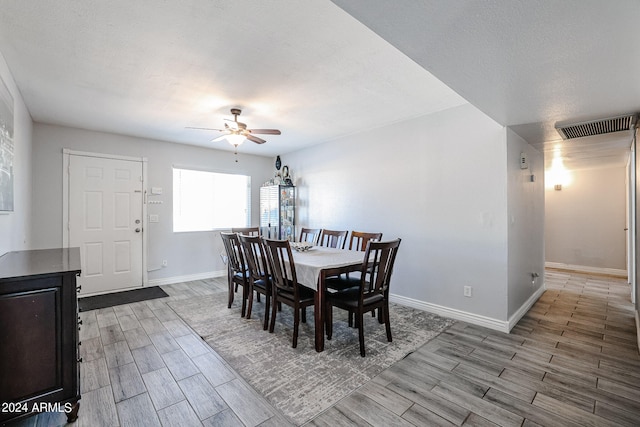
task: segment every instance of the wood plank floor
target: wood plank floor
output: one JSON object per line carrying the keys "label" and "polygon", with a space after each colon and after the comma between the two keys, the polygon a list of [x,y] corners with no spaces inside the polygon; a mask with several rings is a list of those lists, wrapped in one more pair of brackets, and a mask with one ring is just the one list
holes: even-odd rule
{"label": "wood plank floor", "polygon": [[[143,426],[177,426],[181,427],[202,426],[231,427],[256,426],[288,426],[288,420],[265,400],[166,305],[170,301],[197,297],[217,292],[226,297],[226,278],[221,278],[162,286],[169,297],[79,313],[83,322],[80,331],[80,350],[83,361],[80,366],[81,401],[78,421],[68,426],[84,427]],[[13,427],[67,426],[65,414],[45,413],[16,422]]]}
{"label": "wood plank floor", "polygon": [[[629,286],[620,279],[546,271],[547,291],[510,333],[506,334],[460,322],[309,422],[309,426],[435,426],[439,425],[492,426],[575,426],[640,425],[640,366]],[[162,286],[171,297],[83,313],[81,381],[83,392],[78,426],[208,425],[223,426],[288,426],[286,419],[238,375],[189,328],[175,314],[165,302],[171,299],[192,298],[226,288],[224,278]],[[64,414],[48,413],[20,421],[19,426],[64,425]]]}
{"label": "wood plank floor", "polygon": [[603,277],[547,271],[546,276],[547,291],[508,335],[460,322],[415,352],[388,369],[369,383],[309,423],[318,426],[341,425],[412,425],[589,426],[640,426],[640,366],[633,309],[630,300],[630,289],[625,280]]}

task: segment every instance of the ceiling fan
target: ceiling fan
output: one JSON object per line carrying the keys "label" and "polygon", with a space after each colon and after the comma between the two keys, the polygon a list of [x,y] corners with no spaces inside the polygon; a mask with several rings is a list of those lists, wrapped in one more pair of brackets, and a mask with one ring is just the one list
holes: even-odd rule
{"label": "ceiling fan", "polygon": [[241,144],[247,139],[261,145],[267,141],[254,135],[255,134],[263,134],[280,135],[282,131],[275,129],[248,129],[246,124],[238,121],[238,117],[241,113],[241,110],[237,108],[233,108],[230,110],[234,118],[233,120],[225,119],[225,121],[230,123],[224,123],[224,129],[218,129],[195,127],[186,127],[191,129],[206,130],[213,130],[221,132],[225,132],[225,134],[212,140],[212,142],[220,141],[225,139],[232,145],[237,148]]}

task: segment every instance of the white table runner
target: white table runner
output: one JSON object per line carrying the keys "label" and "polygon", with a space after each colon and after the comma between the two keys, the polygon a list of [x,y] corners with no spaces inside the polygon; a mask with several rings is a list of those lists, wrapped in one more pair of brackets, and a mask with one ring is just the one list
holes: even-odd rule
{"label": "white table runner", "polygon": [[365,252],[315,246],[309,250],[304,252],[292,250],[294,262],[295,262],[297,278],[299,283],[316,291],[321,269],[342,267],[358,263],[362,263]]}

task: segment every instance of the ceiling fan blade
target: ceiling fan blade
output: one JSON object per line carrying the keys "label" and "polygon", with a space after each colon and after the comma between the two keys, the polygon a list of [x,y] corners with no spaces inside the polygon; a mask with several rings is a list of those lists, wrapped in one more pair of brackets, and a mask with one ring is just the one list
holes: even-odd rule
{"label": "ceiling fan blade", "polygon": [[266,140],[264,140],[258,137],[248,134],[249,135],[245,135],[247,139],[254,142],[258,144],[262,144],[266,142]]}
{"label": "ceiling fan blade", "polygon": [[252,129],[248,131],[254,134],[264,134],[281,135],[281,131],[276,129]]}
{"label": "ceiling fan blade", "polygon": [[223,135],[222,135],[216,138],[211,140],[211,142],[216,142],[224,140],[228,135],[229,134],[225,134]]}
{"label": "ceiling fan blade", "polygon": [[198,127],[185,127],[185,129],[193,129],[200,130],[217,131],[224,131],[226,130],[222,129],[206,128]]}

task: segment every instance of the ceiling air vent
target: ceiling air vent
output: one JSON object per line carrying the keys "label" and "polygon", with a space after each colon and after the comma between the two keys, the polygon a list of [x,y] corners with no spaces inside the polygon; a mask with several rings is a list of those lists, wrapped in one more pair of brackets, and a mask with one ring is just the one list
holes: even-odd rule
{"label": "ceiling air vent", "polygon": [[626,131],[632,129],[635,124],[637,116],[634,114],[630,115],[627,115],[604,119],[565,125],[556,124],[556,129],[564,140],[604,134],[613,132]]}

